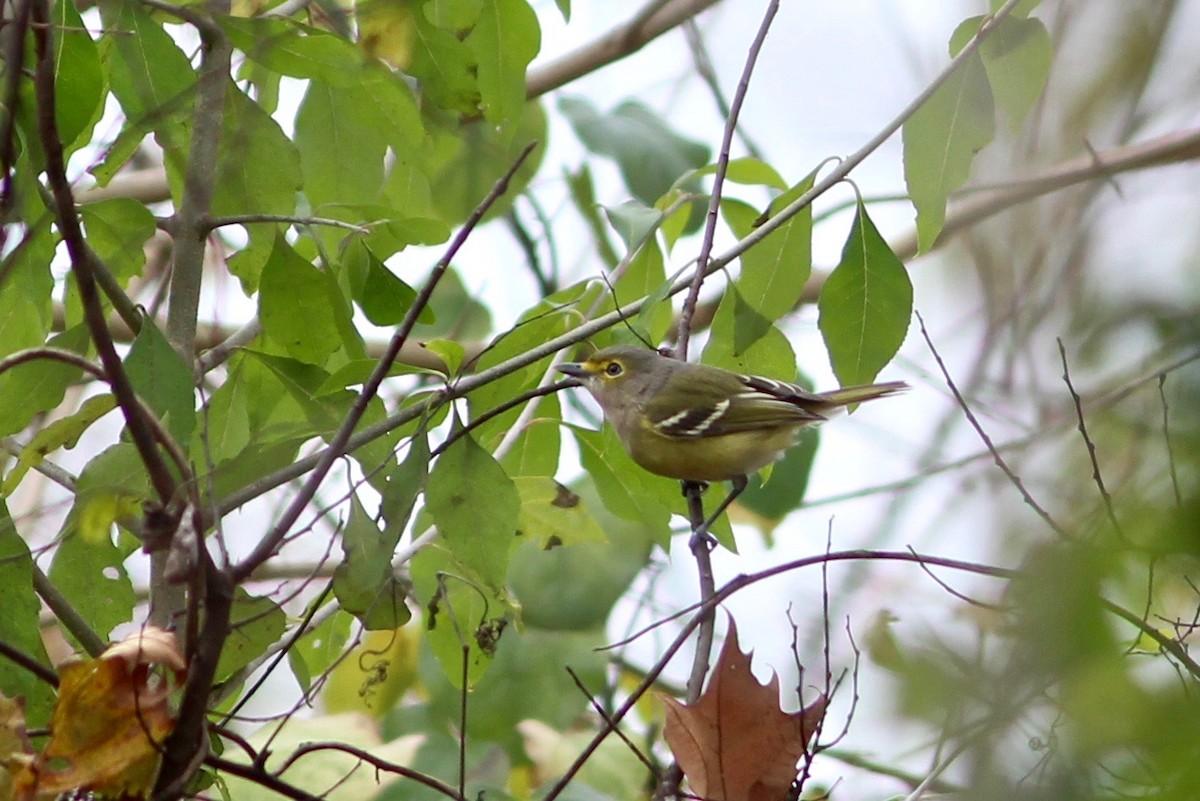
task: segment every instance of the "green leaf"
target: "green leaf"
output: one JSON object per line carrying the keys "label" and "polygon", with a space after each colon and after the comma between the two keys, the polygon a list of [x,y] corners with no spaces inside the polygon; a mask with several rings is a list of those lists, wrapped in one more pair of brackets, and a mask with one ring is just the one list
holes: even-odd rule
{"label": "green leaf", "polygon": [[[55,240],[50,232],[49,218],[45,216],[43,223],[31,226],[21,247],[6,257],[3,265],[5,269],[4,282],[0,292],[0,357],[28,348],[44,345],[52,323],[52,298],[55,282],[50,270],[50,264],[54,256]],[[0,397],[0,405],[4,404],[10,393],[2,393]]]}
{"label": "green leaf", "polygon": [[[803,294],[804,288],[811,273],[812,257],[812,214],[811,206],[798,213],[741,256],[741,271],[736,282],[743,299],[772,323],[796,308]],[[724,201],[722,205],[722,212],[734,233],[740,240],[751,233],[759,216],[752,208],[737,201]],[[769,214],[774,215],[809,190],[815,177],[815,172],[770,203]]]}
{"label": "green leaf", "polygon": [[614,158],[631,193],[650,207],[685,174],[708,164],[710,150],[707,146],[679,135],[646,106],[636,101],[626,101],[605,116],[587,101],[573,97],[563,97],[559,102],[560,111],[567,117],[579,139],[591,152]]}
{"label": "green leaf", "polygon": [[277,73],[296,78],[311,79],[332,85],[357,85],[361,80],[365,59],[361,50],[347,40],[323,30],[288,20],[259,16],[250,18],[226,16],[219,18],[218,22],[230,37],[230,41],[251,60]]}
{"label": "green leaf", "polygon": [[539,399],[534,418],[521,430],[512,446],[501,460],[507,474],[515,479],[521,476],[552,476],[557,472],[561,443],[561,433],[557,423],[561,418],[560,402],[557,393]]}
{"label": "green leaf", "polygon": [[[0,607],[5,611],[0,617],[0,641],[49,667],[51,663],[41,639],[39,619],[40,602],[33,588],[33,561],[28,547],[18,533],[6,505],[0,500]],[[0,660],[0,693],[10,698],[23,697],[27,725],[31,728],[48,725],[55,697],[50,686],[5,657]]]}
{"label": "green leaf", "polygon": [[477,59],[477,71],[480,102],[485,119],[496,125],[507,125],[518,117],[526,98],[525,70],[540,49],[540,29],[536,15],[525,0],[494,0],[483,4],[478,22],[464,41]]}
{"label": "green leaf", "polygon": [[520,500],[513,482],[491,455],[468,435],[460,438],[439,458],[430,474],[426,491],[427,509],[440,533],[441,541],[457,561],[475,571],[492,588],[502,588],[505,579],[509,552],[517,528]]}
{"label": "green leaf", "polygon": [[56,0],[51,9],[51,25],[55,27],[54,46],[56,118],[60,139],[68,154],[88,141],[105,95],[104,72],[98,50],[73,3],[66,0]]}
{"label": "green leaf", "polygon": [[478,68],[475,56],[471,49],[451,32],[436,27],[421,13],[416,13],[411,58],[407,71],[419,81],[424,98],[437,108],[467,115],[477,114],[479,110],[480,92],[475,75]]}
{"label": "green leaf", "polygon": [[651,239],[631,258],[611,288],[604,287],[605,296],[598,309],[598,313],[605,313],[640,298],[646,299],[636,318],[627,322],[634,330],[638,338],[653,343],[661,342],[673,320],[672,305],[666,297],[671,285],[666,276],[664,256],[658,242]]}
{"label": "green leaf", "polygon": [[418,678],[418,663],[422,634],[419,626],[414,625],[388,630],[365,632],[356,638],[351,650],[333,666],[320,689],[323,708],[330,713],[350,712],[365,713],[375,718],[383,718],[394,709]]}
{"label": "green leaf", "polygon": [[[108,67],[111,88],[135,132],[154,130],[159,145],[170,151],[187,147],[189,122],[194,98],[195,74],[189,59],[162,26],[137,2],[103,3],[100,11],[105,33],[101,41],[101,54]],[[140,139],[140,133],[135,133],[133,138]]]}
{"label": "green leaf", "polygon": [[110,393],[88,397],[74,414],[52,421],[35,434],[21,451],[18,461],[4,478],[0,491],[0,497],[6,497],[12,494],[28,471],[41,464],[45,456],[62,447],[69,449],[73,448],[81,435],[98,419],[117,407],[115,399]]}
{"label": "green leaf", "polygon": [[[1022,18],[1013,13],[1002,20],[981,44],[980,53],[996,103],[1005,112],[1011,132],[1018,133],[1025,118],[1045,89],[1053,56],[1053,45],[1044,24],[1036,18]],[[976,34],[987,17],[971,17],[960,24],[950,39],[951,54],[955,55]]]}
{"label": "green leaf", "polygon": [[[302,185],[300,158],[296,148],[274,119],[231,82],[227,88],[214,193],[211,212],[213,216],[232,216],[250,214],[292,214],[296,208],[296,194]],[[176,160],[168,160],[167,164],[174,197],[179,197],[182,190],[182,176]]]}
{"label": "green leaf", "polygon": [[422,430],[412,437],[408,455],[388,475],[387,483],[382,492],[380,512],[385,522],[385,537],[393,552],[408,523],[418,496],[425,488],[428,476],[430,453],[427,436]]}
{"label": "green leaf", "polygon": [[195,423],[195,402],[192,383],[193,379],[192,370],[157,328],[149,317],[143,319],[142,327],[134,341],[124,362],[126,371],[137,395],[162,420],[177,443],[184,445],[190,442]]}
{"label": "green leaf", "polygon": [[296,115],[295,143],[299,151],[304,177],[304,191],[315,211],[320,213],[324,204],[372,201],[377,200],[383,181],[384,159],[388,149],[387,129],[377,111],[370,86],[337,86],[311,80]]}
{"label": "green leaf", "polygon": [[920,252],[928,251],[934,244],[944,224],[947,196],[967,182],[975,153],[994,138],[994,104],[986,72],[979,54],[975,54],[959,66],[925,103],[920,106],[903,126],[904,168],[907,187],[917,212],[918,243]]}
{"label": "green leaf", "polygon": [[[298,360],[246,348],[243,353],[267,368],[278,382],[264,388],[266,392],[277,392],[281,389],[299,408],[302,417],[309,424],[302,428],[289,427],[284,430],[290,433],[303,433],[307,434],[326,433],[336,430],[341,418],[340,407],[354,394],[349,392],[326,392],[319,395],[317,390],[328,383],[328,373],[320,367]],[[256,423],[252,405],[251,430],[263,430]]]}
{"label": "green leaf", "polygon": [[126,441],[106,448],[87,464],[77,480],[75,501],[64,529],[69,532],[78,531],[87,542],[109,541],[111,525],[140,517],[142,513],[141,504],[151,496],[148,477],[135,446]]}
{"label": "green leaf", "polygon": [[[333,314],[326,280],[318,269],[298,255],[281,235],[277,234],[273,250],[263,270],[260,283],[259,315],[265,333],[297,359],[315,365],[321,365],[340,346],[340,333]],[[297,309],[304,309],[304,314],[298,314]]]}
{"label": "green leaf", "polygon": [[600,432],[571,426],[571,431],[579,447],[581,461],[585,471],[594,482],[605,509],[618,517],[642,523],[655,532],[655,542],[665,550],[669,550],[670,533],[669,524],[672,508],[684,509],[678,482],[652,475],[634,464],[609,426]]}
{"label": "green leaf", "polygon": [[[329,374],[323,383],[314,391],[314,397],[335,394],[340,390],[364,384],[378,366],[378,359],[362,358],[349,360],[336,370]],[[394,362],[386,373],[389,378],[402,375],[425,374],[442,375],[435,371]]]}
{"label": "green leaf", "polygon": [[559,10],[562,16],[564,21],[569,23],[571,15],[571,0],[555,0],[556,6]]}
{"label": "green leaf", "polygon": [[462,688],[464,659],[466,663],[466,684],[469,689],[484,675],[513,613],[506,590],[461,560],[440,540],[416,553],[411,562],[411,572],[415,588],[425,603],[425,618],[428,642],[446,676],[454,686]]}
{"label": "green leaf", "polygon": [[144,245],[156,232],[155,218],[144,204],[128,198],[113,198],[88,204],[80,207],[80,216],[85,228],[87,242],[100,260],[114,277],[123,284],[130,278],[140,273],[145,263]]}
{"label": "green leaf", "polygon": [[[588,700],[579,690],[567,667],[589,688],[605,687],[606,655],[599,649],[606,643],[602,631],[572,632],[549,632],[532,629],[517,631],[511,626],[501,639],[492,665],[476,686],[471,696],[466,736],[469,740],[499,743],[513,756],[524,754],[518,722],[533,719],[565,729],[587,712]],[[441,730],[458,720],[461,698],[453,683],[439,682],[423,661],[422,675],[431,691],[430,710]]]}
{"label": "green leaf", "polygon": [[[785,191],[787,184],[779,173],[771,165],[750,156],[730,160],[727,165],[725,181],[746,185],[759,185]],[[709,164],[685,176],[681,183],[690,179],[716,174],[717,164]]]}
{"label": "green leaf", "polygon": [[286,615],[281,607],[268,597],[254,597],[238,586],[235,591],[231,617],[231,630],[224,643],[214,676],[218,681],[226,679],[264,653],[269,646],[279,640],[286,628]]}
{"label": "green leaf", "polygon": [[251,438],[248,388],[242,370],[231,371],[222,385],[208,397],[205,411],[201,418],[203,425],[202,435],[193,438],[191,456],[192,462],[197,465],[220,464],[238,455],[249,443]]}
{"label": "green leaf", "polygon": [[82,470],[76,482],[76,498],[63,529],[63,537],[49,572],[50,578],[101,638],[108,638],[113,628],[131,619],[136,598],[123,564],[133,547],[119,548],[113,544],[111,528],[114,524],[141,518],[143,501],[150,497],[148,478],[135,447],[129,443],[118,443],[99,453]]}
{"label": "green leaf", "polygon": [[582,631],[602,626],[617,601],[647,564],[656,538],[662,533],[648,524],[618,518],[605,508],[592,481],[588,478],[576,487],[591,516],[606,536],[606,541],[578,543],[569,547],[546,549],[536,542],[523,542],[514,553],[509,567],[509,582],[521,607],[521,621],[527,627]]}
{"label": "green leaf", "polygon": [[[144,204],[127,198],[113,198],[81,207],[81,218],[85,225],[88,242],[102,263],[120,284],[128,285],[129,279],[141,273],[146,260],[144,246],[157,229],[154,218]],[[69,274],[67,283],[65,319],[73,323],[84,319],[83,308],[74,276]],[[101,303],[107,309],[111,307],[111,301],[101,294]]]}
{"label": "green leaf", "polygon": [[[394,275],[360,238],[352,238],[343,256],[342,265],[350,273],[353,298],[371,323],[380,326],[398,325],[404,318],[416,297],[416,291],[401,279]],[[437,319],[431,307],[425,306],[417,320],[422,323],[433,324]]]}
{"label": "green leaf", "polygon": [[457,375],[461,368],[466,355],[466,351],[463,345],[453,340],[445,339],[434,339],[423,342],[422,346],[438,357],[444,364],[447,375],[452,376]]}
{"label": "green leaf", "polygon": [[342,532],[343,561],[335,569],[333,580],[333,591],[344,609],[357,617],[368,630],[393,630],[408,621],[411,615],[405,602],[405,592],[393,574],[391,561],[399,531],[392,537],[385,537],[362,507],[356,495],[352,495],[350,516]]}
{"label": "green leaf", "polygon": [[[246,349],[244,353],[265,367],[275,379],[253,389],[249,404],[251,415],[250,430],[267,440],[300,436],[306,438],[316,434],[327,438],[337,430],[357,400],[359,394],[349,391],[322,391],[329,383],[329,374],[320,367],[282,356]],[[394,450],[402,432],[396,430],[377,438],[353,451],[351,455],[360,463],[368,481],[382,485],[387,471],[394,460]],[[280,404],[282,419],[278,431],[269,430],[270,423],[258,424],[258,408],[271,409],[258,399],[260,391],[278,401],[281,390],[293,403]],[[368,427],[383,420],[386,414],[382,401],[376,396],[370,402],[360,422],[360,427]],[[268,414],[276,415],[273,408]]]}
{"label": "green leaf", "polygon": [[860,201],[840,262],[826,281],[819,298],[819,327],[825,341],[834,373],[844,386],[870,383],[897,352],[907,333],[912,311],[912,286],[903,264],[892,251],[869,218],[866,208]]}
{"label": "green leaf", "polygon": [[350,636],[351,628],[355,621],[353,616],[338,609],[317,626],[307,630],[296,644],[288,652],[289,661],[302,689],[307,693],[311,688],[311,682],[303,679],[323,675],[341,655]]}
{"label": "green leaf", "polygon": [[520,498],[519,534],[546,550],[588,542],[606,542],[605,534],[580,497],[550,477],[538,476],[527,476],[513,479]]}
{"label": "green leaf", "polygon": [[262,271],[273,252],[276,239],[280,234],[279,225],[271,224],[248,224],[244,226],[248,236],[247,245],[230,257],[226,263],[229,272],[238,279],[243,292],[249,297],[257,293]]}
{"label": "green leaf", "polygon": [[[438,213],[445,222],[453,224],[466,219],[489,193],[495,184],[512,166],[521,152],[533,142],[546,142],[548,131],[546,116],[540,103],[532,102],[524,105],[515,125],[501,129],[483,119],[463,124],[456,118],[427,126],[432,150],[427,160],[433,202]],[[490,207],[483,219],[490,220],[506,214],[537,171],[546,149],[539,145],[526,159],[510,181],[508,192]]]}
{"label": "green leaf", "polygon": [[646,242],[663,221],[663,213],[632,199],[613,207],[602,207],[603,211],[614,231],[619,235],[626,246],[626,251],[632,251]]}
{"label": "green leaf", "polygon": [[702,362],[744,374],[789,378],[796,373],[795,354],[788,340],[776,326],[743,299],[737,285],[733,284],[726,289],[713,320],[710,336],[703,353]]}
{"label": "green leaf", "polygon": [[49,578],[93,630],[104,640],[111,639],[112,629],[131,620],[137,599],[123,563],[129,553],[117,548],[110,539],[89,542],[81,535],[67,536],[63,539],[55,553],[49,572]]}
{"label": "green leaf", "polygon": [[[62,401],[68,387],[79,379],[82,371],[77,367],[58,361],[36,359],[11,368],[0,375],[0,436],[7,436],[22,430],[38,415],[57,407]],[[46,345],[85,356],[90,343],[90,336],[85,325],[79,325],[52,338]],[[0,296],[4,295],[10,287],[6,285]]]}

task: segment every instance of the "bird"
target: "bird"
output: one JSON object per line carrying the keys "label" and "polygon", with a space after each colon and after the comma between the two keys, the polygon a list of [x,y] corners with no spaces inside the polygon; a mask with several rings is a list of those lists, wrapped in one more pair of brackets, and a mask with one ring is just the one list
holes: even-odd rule
{"label": "bird", "polygon": [[704,526],[704,531],[747,486],[748,475],[779,459],[795,443],[798,431],[826,420],[833,413],[854,404],[894,395],[909,388],[903,381],[849,387],[818,393],[771,378],[740,374],[717,367],[675,359],[650,349],[625,344],[601,349],[582,361],[559,364],[556,369],[577,380],[596,400],[633,462],[653,474],[700,484],[730,480],[733,489]]}

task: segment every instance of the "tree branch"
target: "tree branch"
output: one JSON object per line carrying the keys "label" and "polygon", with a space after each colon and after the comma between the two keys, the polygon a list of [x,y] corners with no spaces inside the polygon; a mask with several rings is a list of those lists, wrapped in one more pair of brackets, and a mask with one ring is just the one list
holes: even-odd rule
{"label": "tree branch", "polygon": [[46,156],[46,174],[55,199],[59,229],[66,244],[89,330],[107,376],[154,489],[165,506],[172,501],[176,488],[175,481],[157,448],[153,432],[145,417],[108,332],[104,312],[98,294],[89,251],[84,240],[71,189],[66,175],[62,144],[59,137],[56,116],[54,58],[47,4],[41,0],[35,0],[32,11],[37,58],[35,78],[39,133]]}
{"label": "tree branch", "polygon": [[532,99],[558,88],[598,69],[632,54],[654,39],[716,4],[720,0],[651,0],[634,17],[588,44],[527,73],[527,98]]}

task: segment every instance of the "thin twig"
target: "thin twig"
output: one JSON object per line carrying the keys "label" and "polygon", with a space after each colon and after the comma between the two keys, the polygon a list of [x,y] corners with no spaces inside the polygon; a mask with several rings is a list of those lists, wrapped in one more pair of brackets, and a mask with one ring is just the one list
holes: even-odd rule
{"label": "thin twig", "polygon": [[431,457],[435,457],[441,454],[463,436],[482,425],[510,410],[535,398],[546,396],[567,388],[579,386],[579,382],[574,379],[564,379],[548,385],[536,387],[519,394],[505,402],[471,419],[467,424],[457,427],[447,435],[446,439],[430,452]]}
{"label": "thin twig", "polygon": [[753,71],[771,25],[779,9],[779,0],[770,0],[755,37],[748,50],[743,69],[725,124],[710,197],[705,226],[695,272],[682,307],[678,328],[679,338],[674,350],[677,359],[686,360],[693,319],[712,250],[723,189],[738,119],[748,91]]}
{"label": "thin twig", "polygon": [[1109,520],[1119,538],[1123,541],[1129,542],[1115,514],[1112,499],[1104,483],[1099,465],[1095,446],[1087,430],[1081,400],[1073,385],[1070,375],[1067,355],[1061,338],[1056,338],[1063,369],[1062,377],[1070,393],[1078,422],[1078,428],[1087,448],[1092,468],[1092,475],[1101,496]]}
{"label": "thin twig", "polygon": [[1162,413],[1162,433],[1167,453],[1168,463],[1176,507],[1182,507],[1183,501],[1177,471],[1169,424],[1169,407],[1165,392],[1165,384],[1167,373],[1163,372],[1158,375],[1158,388],[1161,401]]}
{"label": "thin twig", "polygon": [[251,781],[294,801],[326,801],[322,797],[314,795],[280,779],[267,771],[259,764],[247,764],[209,754],[204,760],[205,764],[224,773]]}
{"label": "thin twig", "polygon": [[[587,688],[578,674],[570,665],[566,665],[565,669],[577,687],[588,700],[592,708],[602,719],[607,720],[609,715],[596,697]],[[642,751],[619,727],[614,725],[613,732],[629,749],[647,769],[653,775],[656,771],[656,767],[652,762]]]}
{"label": "thin twig", "polygon": [[[77,477],[58,465],[41,458],[32,468],[74,495]],[[25,452],[28,445],[23,445],[12,436],[0,438],[0,446],[12,456],[20,458]]]}
{"label": "thin twig", "polygon": [[409,779],[457,801],[465,801],[464,797],[449,786],[432,777],[410,768],[380,758],[363,749],[341,742],[309,742],[299,746],[273,773],[279,777],[292,765],[307,754],[325,751],[338,751],[352,755],[380,770]]}
{"label": "thin twig", "polygon": [[1054,532],[1065,539],[1069,538],[1068,534],[1032,496],[1020,478],[1007,464],[961,394],[950,375],[927,330],[922,315],[916,311],[922,334],[948,386],[969,422],[984,443],[994,462],[1017,489],[1024,500]]}
{"label": "thin twig", "polygon": [[57,674],[54,670],[37,659],[12,645],[0,639],[0,656],[22,668],[49,685],[57,687],[59,679]]}
{"label": "thin twig", "polygon": [[246,214],[237,216],[210,217],[204,222],[210,231],[220,227],[232,225],[242,225],[258,223],[283,223],[299,225],[319,225],[340,228],[363,234],[371,233],[369,227],[331,218],[310,216],[275,214]]}
{"label": "thin twig", "polygon": [[59,623],[75,638],[89,655],[97,657],[107,648],[107,644],[91,627],[88,623],[43,571],[35,564],[33,568],[33,586],[38,596],[54,614]]}

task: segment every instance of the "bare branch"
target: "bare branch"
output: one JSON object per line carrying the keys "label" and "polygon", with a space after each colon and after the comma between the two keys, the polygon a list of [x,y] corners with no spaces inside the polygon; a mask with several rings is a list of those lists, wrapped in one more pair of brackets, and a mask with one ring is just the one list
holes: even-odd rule
{"label": "bare branch", "polygon": [[947,384],[967,419],[985,444],[995,463],[1017,489],[1024,500],[1054,532],[1065,539],[1069,539],[1069,535],[1032,496],[1018,475],[1009,467],[976,417],[955,384],[928,333],[921,315],[917,312],[921,330],[929,348],[937,363]]}
{"label": "bare branch", "polygon": [[718,0],[651,0],[630,21],[601,36],[597,40],[545,65],[529,71],[526,82],[528,98],[533,99],[629,55],[635,52],[652,40],[716,4]]}
{"label": "bare branch", "polygon": [[1091,439],[1086,426],[1081,400],[1071,381],[1066,350],[1060,337],[1057,342],[1063,368],[1063,373],[1062,377],[1070,393],[1078,422],[1078,429],[1087,448],[1092,468],[1092,475],[1101,496],[1108,518],[1116,533],[1122,540],[1128,542],[1124,532],[1115,514],[1111,497],[1104,483],[1099,465],[1095,446]]}

